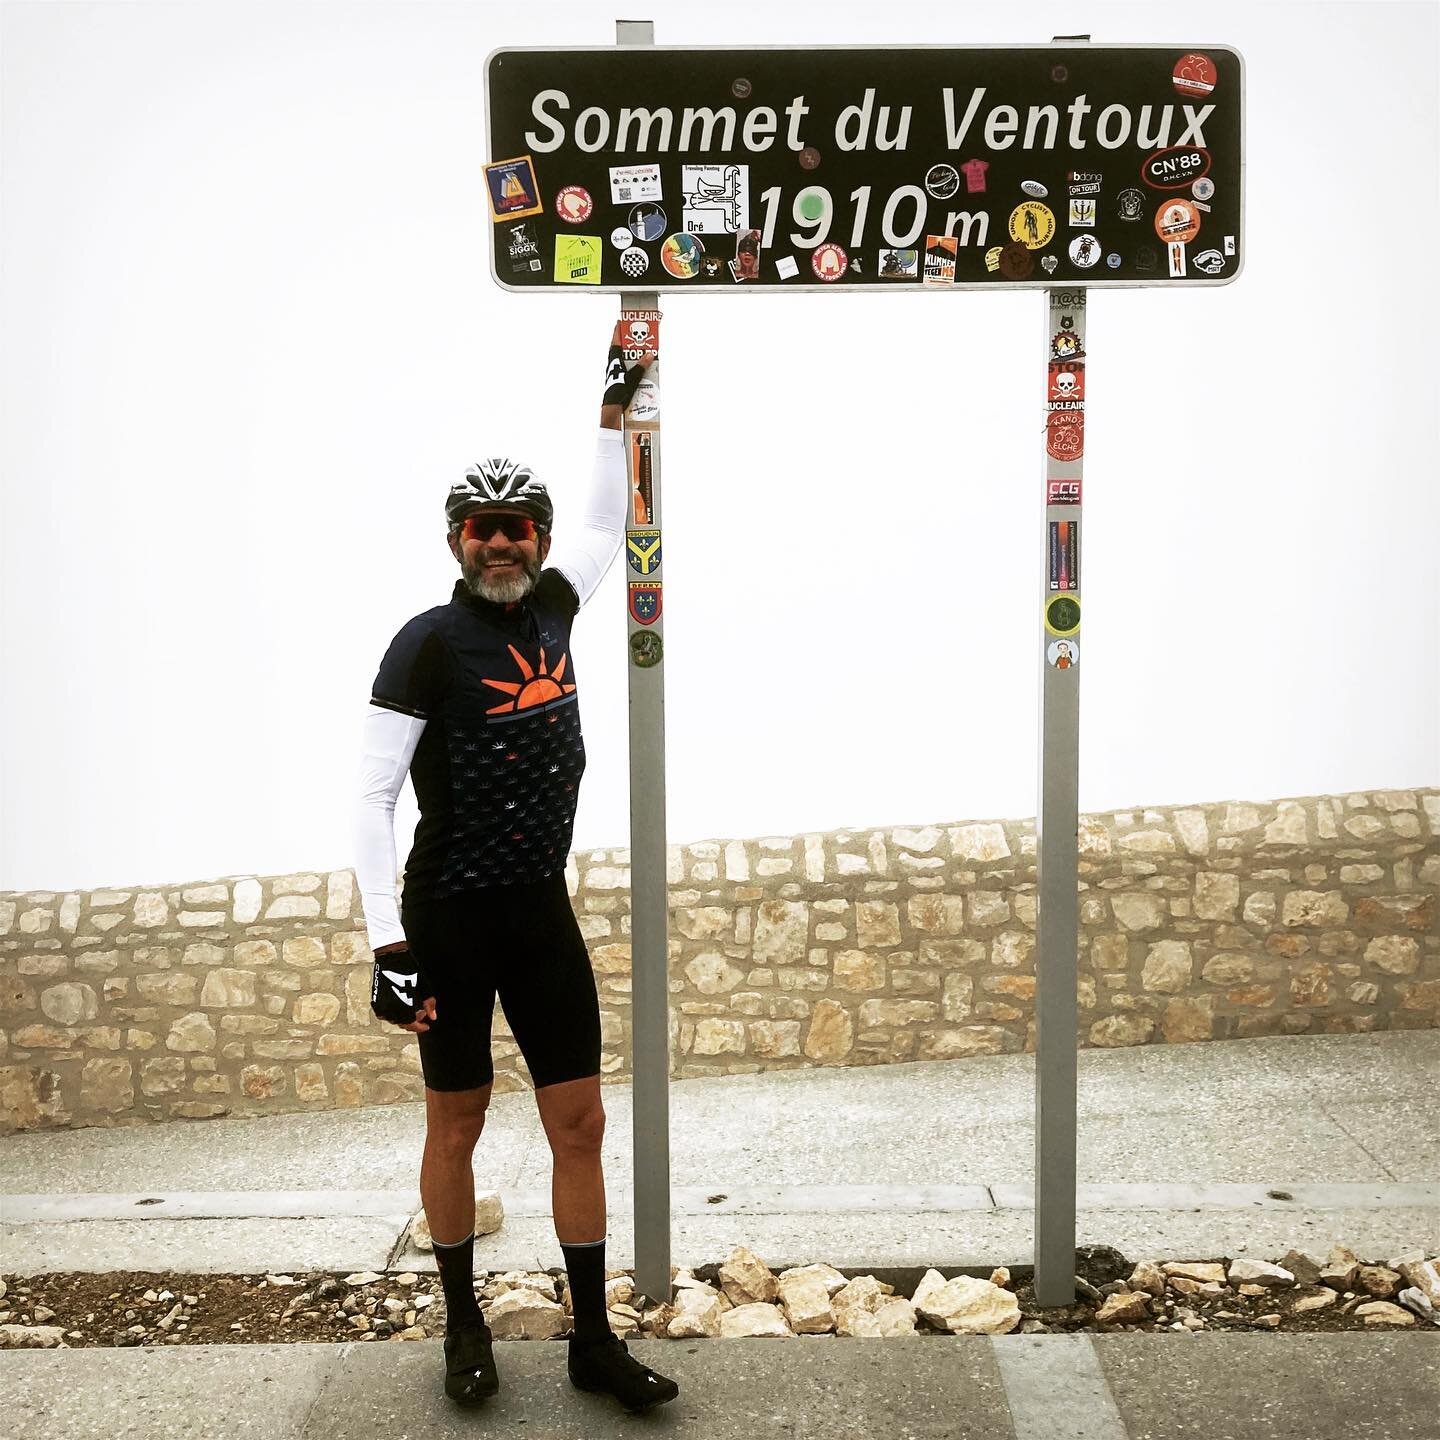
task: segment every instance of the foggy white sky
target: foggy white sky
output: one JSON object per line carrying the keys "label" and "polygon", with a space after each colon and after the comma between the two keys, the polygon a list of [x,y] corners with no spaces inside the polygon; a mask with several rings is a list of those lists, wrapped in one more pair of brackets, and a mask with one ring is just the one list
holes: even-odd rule
{"label": "foggy white sky", "polygon": [[[347,865],[360,720],[380,654],[406,618],[447,598],[457,570],[444,545],[441,505],[449,484],[478,454],[517,453],[551,483],[561,517],[588,465],[612,296],[504,294],[487,273],[483,59],[497,45],[610,44],[615,9],[598,5],[7,3],[0,35],[0,316],[4,402],[0,481],[0,889],[133,885]],[[1089,30],[1095,41],[1233,44],[1247,62],[1246,271],[1221,290],[1095,292],[1089,312],[1079,803],[1084,810],[1440,784],[1436,561],[1436,28],[1434,6],[1220,4],[1188,5],[888,5],[650,7],[661,44],[1005,44]],[[1043,294],[665,297],[664,499],[670,839],[1034,815],[1041,652]],[[623,564],[577,621],[574,644],[589,759],[575,835],[579,848],[628,844]],[[402,857],[415,819],[408,789],[399,815]]]}

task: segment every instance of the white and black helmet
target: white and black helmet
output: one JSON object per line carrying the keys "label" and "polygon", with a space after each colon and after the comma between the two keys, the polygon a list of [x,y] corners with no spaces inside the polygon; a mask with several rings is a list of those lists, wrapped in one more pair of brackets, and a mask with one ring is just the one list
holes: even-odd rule
{"label": "white and black helmet", "polygon": [[531,517],[542,530],[547,532],[552,528],[553,507],[545,486],[528,467],[508,458],[499,457],[483,460],[470,466],[463,480],[452,485],[445,506],[447,524],[454,526],[475,511],[493,507],[515,509]]}

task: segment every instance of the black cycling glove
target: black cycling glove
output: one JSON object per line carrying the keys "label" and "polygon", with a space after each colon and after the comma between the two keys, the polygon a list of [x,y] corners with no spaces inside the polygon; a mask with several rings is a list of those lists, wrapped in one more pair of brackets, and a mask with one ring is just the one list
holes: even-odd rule
{"label": "black cycling glove", "polygon": [[626,370],[622,347],[613,343],[609,349],[602,405],[628,407],[639,384],[645,375],[645,368],[637,364]]}
{"label": "black cycling glove", "polygon": [[390,952],[375,958],[372,982],[371,1010],[379,1018],[395,1025],[407,1025],[415,1022],[418,1012],[423,1009],[423,1002],[433,994],[423,967],[409,948]]}

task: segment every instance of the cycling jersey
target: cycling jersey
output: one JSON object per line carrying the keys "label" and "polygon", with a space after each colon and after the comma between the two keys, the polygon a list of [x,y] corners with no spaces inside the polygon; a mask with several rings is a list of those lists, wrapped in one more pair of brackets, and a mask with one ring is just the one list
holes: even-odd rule
{"label": "cycling jersey", "polygon": [[361,797],[356,823],[357,879],[372,949],[406,937],[396,908],[393,809],[407,771],[412,779],[421,816],[405,871],[405,904],[499,886],[527,884],[564,871],[569,849],[584,757],[576,669],[570,653],[570,624],[622,546],[629,498],[620,430],[601,429],[590,490],[574,542],[555,546],[535,586],[523,600],[507,605],[483,600],[457,579],[449,601],[417,615],[398,631],[378,669],[366,718]]}

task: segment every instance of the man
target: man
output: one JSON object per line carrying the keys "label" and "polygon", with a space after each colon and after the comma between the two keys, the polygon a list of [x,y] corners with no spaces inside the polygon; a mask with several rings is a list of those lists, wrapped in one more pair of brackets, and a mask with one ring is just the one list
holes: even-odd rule
{"label": "man", "polygon": [[[449,547],[462,572],[449,601],[415,617],[399,631],[380,665],[365,723],[356,864],[369,939],[376,956],[371,1006],[380,1018],[417,1034],[426,1089],[427,1133],[419,1185],[447,1304],[445,1393],[460,1404],[475,1404],[499,1390],[488,1330],[473,1288],[474,1184],[471,1159],[493,1088],[490,1029],[496,992],[532,1075],[537,1105],[551,1147],[553,1216],[569,1279],[574,1315],[567,1370],[575,1386],[613,1395],[632,1412],[675,1398],[679,1386],[637,1362],[610,1329],[604,1295],[606,1208],[601,1160],[600,1022],[596,985],[563,878],[584,758],[569,630],[576,611],[593,593],[623,544],[629,494],[621,437],[622,415],[650,360],[625,371],[617,328],[609,356],[594,471],[577,525],[548,568],[553,510],[546,487],[515,461],[494,458],[472,467],[446,500]],[[396,913],[393,805],[408,770],[421,813],[405,875],[402,915]]]}

